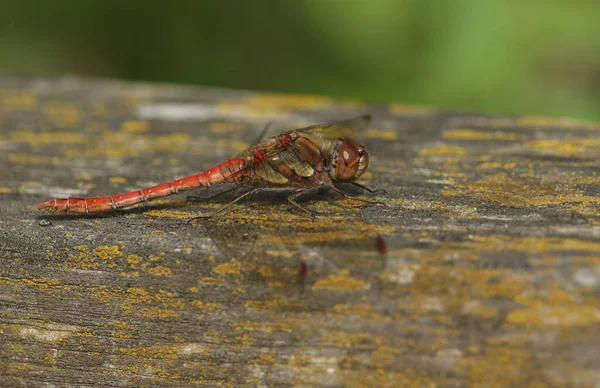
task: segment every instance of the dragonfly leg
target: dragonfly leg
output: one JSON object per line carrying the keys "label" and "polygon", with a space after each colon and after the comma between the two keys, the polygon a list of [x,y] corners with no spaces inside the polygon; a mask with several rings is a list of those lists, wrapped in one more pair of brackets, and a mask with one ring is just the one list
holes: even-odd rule
{"label": "dragonfly leg", "polygon": [[230,206],[244,198],[255,193],[257,191],[261,189],[257,188],[249,191],[241,195],[232,201],[222,206],[218,209],[211,213],[206,215],[202,215],[194,217],[191,218],[190,221],[197,219],[206,218],[210,218],[217,214],[221,212]]}
{"label": "dragonfly leg", "polygon": [[313,221],[316,217],[316,213],[313,211],[307,209],[296,202],[296,199],[303,196],[314,193],[318,191],[318,188],[314,187],[308,187],[310,188],[303,189],[292,194],[288,197],[288,202],[300,210],[310,215],[313,219]]}
{"label": "dragonfly leg", "polygon": [[388,195],[388,192],[384,189],[372,189],[364,185],[354,182],[351,183],[351,184],[364,190],[372,194],[375,194]]}
{"label": "dragonfly leg", "polygon": [[208,197],[194,196],[187,196],[186,199],[188,201],[207,201],[225,194],[226,194],[239,189],[236,187],[230,189],[216,194]]}
{"label": "dragonfly leg", "polygon": [[190,221],[203,218],[204,219],[210,218],[219,213],[220,213],[230,206],[244,198],[251,195],[262,192],[271,192],[284,191],[288,192],[291,190],[288,188],[282,188],[262,187],[258,187],[260,188],[255,188],[241,195],[237,198],[221,207],[213,212],[207,215],[202,215],[191,218]]}
{"label": "dragonfly leg", "polygon": [[373,204],[384,205],[382,206],[387,207],[388,206],[384,203],[379,201],[373,201],[362,199],[357,197],[351,196],[345,193],[339,189],[332,185],[333,186],[329,187],[330,189],[337,193],[341,195],[346,199],[350,199],[366,203]]}

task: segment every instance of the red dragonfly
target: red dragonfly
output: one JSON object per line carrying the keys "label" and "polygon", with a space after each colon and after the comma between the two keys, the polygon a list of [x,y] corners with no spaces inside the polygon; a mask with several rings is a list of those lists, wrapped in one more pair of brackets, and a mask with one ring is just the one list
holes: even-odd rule
{"label": "red dragonfly", "polygon": [[229,191],[242,187],[250,190],[209,215],[195,218],[211,217],[247,196],[265,191],[292,191],[287,199],[290,204],[314,217],[314,213],[295,202],[300,197],[324,189],[332,190],[346,198],[352,198],[358,201],[386,205],[382,203],[352,197],[334,186],[334,182],[351,183],[370,192],[375,191],[354,182],[365,172],[369,162],[369,156],[365,145],[345,136],[340,137],[336,135],[365,129],[370,124],[370,116],[364,115],[352,119],[331,124],[320,124],[285,132],[273,137],[262,139],[245,151],[234,157],[201,173],[154,186],[116,195],[99,197],[53,199],[38,205],[38,209],[53,212],[72,214],[87,214],[112,210],[171,195],[186,190],[203,187],[208,188],[221,183],[234,183],[234,188]]}

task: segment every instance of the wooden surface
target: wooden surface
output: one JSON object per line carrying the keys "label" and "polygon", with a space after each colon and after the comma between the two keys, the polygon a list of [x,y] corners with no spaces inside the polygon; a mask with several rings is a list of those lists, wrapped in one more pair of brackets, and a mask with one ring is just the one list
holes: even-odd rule
{"label": "wooden surface", "polygon": [[[2,75],[0,87],[0,386],[312,386],[598,386],[600,373],[600,123],[536,117],[513,118],[451,113],[410,106],[373,106],[309,96],[288,96],[68,78],[42,79]],[[35,204],[57,196],[103,195],[125,191],[197,173],[236,154],[254,141],[267,121],[301,125],[351,117],[365,112],[374,115],[373,127],[362,137],[372,154],[369,171],[360,182],[390,192],[378,197],[387,207],[369,206],[324,194],[302,203],[325,214],[315,222],[288,207],[281,196],[256,197],[235,205],[221,217],[189,224],[187,218],[219,208],[232,197],[189,202],[185,194],[131,209],[94,217],[46,216],[35,210]],[[388,244],[385,255],[377,246],[378,235]],[[307,277],[299,276],[303,263],[308,267]]]}

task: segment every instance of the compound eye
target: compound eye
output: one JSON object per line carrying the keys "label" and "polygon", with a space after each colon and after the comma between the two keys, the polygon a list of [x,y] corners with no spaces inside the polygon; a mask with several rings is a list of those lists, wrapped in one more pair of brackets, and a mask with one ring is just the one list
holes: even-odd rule
{"label": "compound eye", "polygon": [[355,179],[358,179],[365,171],[368,166],[369,162],[369,155],[366,149],[366,147],[362,146],[359,150],[360,158],[359,163],[358,170],[355,176]]}
{"label": "compound eye", "polygon": [[339,145],[338,152],[337,168],[336,179],[339,181],[348,181],[353,179],[359,168],[361,156],[355,142],[348,138],[344,138]]}

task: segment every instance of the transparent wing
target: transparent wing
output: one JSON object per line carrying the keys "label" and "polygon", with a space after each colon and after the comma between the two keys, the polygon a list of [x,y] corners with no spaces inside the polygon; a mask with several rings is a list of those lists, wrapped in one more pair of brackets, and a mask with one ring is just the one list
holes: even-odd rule
{"label": "transparent wing", "polygon": [[298,132],[315,133],[320,134],[325,140],[334,140],[340,137],[347,136],[352,137],[368,128],[371,120],[370,115],[362,115],[353,118],[337,122],[329,123],[323,123],[300,128],[295,127],[282,123],[270,122],[265,126],[260,135],[253,144],[255,145],[264,139],[274,136],[284,131],[291,132]]}
{"label": "transparent wing", "polygon": [[294,130],[294,131],[309,133],[316,133],[321,135],[324,139],[331,140],[346,136],[351,137],[367,129],[371,121],[371,115],[362,115],[350,119],[328,124],[318,124]]}
{"label": "transparent wing", "polygon": [[266,162],[258,162],[260,163],[255,163],[255,167],[254,172],[256,174],[261,178],[269,182],[276,184],[284,184],[288,183],[288,179],[282,175],[272,166]]}
{"label": "transparent wing", "polygon": [[311,177],[314,173],[314,169],[307,163],[299,158],[298,154],[293,148],[293,146],[289,146],[279,152],[278,157],[292,170],[298,175],[302,177]]}

